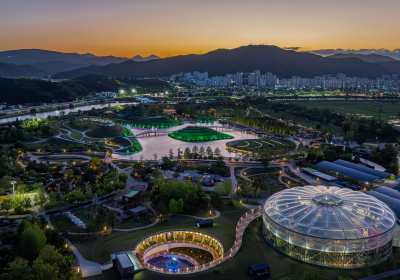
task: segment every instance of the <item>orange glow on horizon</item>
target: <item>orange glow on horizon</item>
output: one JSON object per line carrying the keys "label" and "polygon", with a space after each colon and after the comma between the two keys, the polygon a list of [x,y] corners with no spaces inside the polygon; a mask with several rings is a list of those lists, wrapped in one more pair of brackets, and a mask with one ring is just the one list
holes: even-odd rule
{"label": "orange glow on horizon", "polygon": [[0,1],[0,51],[16,49],[33,48],[65,52],[90,53],[100,56],[110,55],[130,58],[137,55],[145,56],[154,55],[164,57],[191,54],[203,54],[219,48],[226,48],[230,49],[251,44],[275,45],[281,47],[301,47],[305,50],[345,48],[343,49],[396,49],[400,48],[400,22],[398,15],[400,1],[364,0],[340,0],[332,1],[310,0],[286,0],[276,1],[254,0],[243,1],[233,0],[153,0],[149,1],[141,0],[84,0],[55,1],[51,0],[15,0],[11,1]]}

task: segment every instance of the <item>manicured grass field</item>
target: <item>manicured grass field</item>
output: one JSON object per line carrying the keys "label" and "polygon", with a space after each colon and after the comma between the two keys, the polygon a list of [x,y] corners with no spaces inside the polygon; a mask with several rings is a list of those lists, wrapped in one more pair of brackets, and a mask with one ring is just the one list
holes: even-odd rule
{"label": "manicured grass field", "polygon": [[66,140],[58,138],[50,138],[45,141],[36,143],[35,144],[45,145],[43,144],[49,143],[51,146],[56,145],[61,147],[62,146],[66,147],[67,146],[71,144],[76,144],[76,143]]}
{"label": "manicured grass field", "polygon": [[370,102],[361,101],[358,102],[308,102],[303,104],[311,107],[315,107],[331,109],[335,112],[348,117],[353,116],[361,118],[371,119],[373,118],[378,119],[379,115],[380,104],[382,103],[382,107],[381,120],[399,119],[398,113],[400,113],[400,103],[379,102],[375,102],[369,101]]}
{"label": "manicured grass field", "polygon": [[131,144],[130,142],[122,137],[116,137],[106,142],[114,145],[117,145],[125,147],[130,146]]}
{"label": "manicured grass field", "polygon": [[[282,119],[287,122],[292,123],[296,125],[299,125],[314,129],[316,129],[317,125],[321,124],[320,122],[311,120],[308,120],[302,117],[298,117],[288,113],[280,111],[281,112],[276,112],[273,110],[269,110],[264,112],[265,113],[270,116],[280,119]],[[322,128],[323,128],[334,133],[336,132],[342,133],[342,128],[340,127],[335,126],[327,124],[322,124]]]}
{"label": "manicured grass field", "polygon": [[290,151],[296,149],[296,144],[291,141],[287,140],[275,139],[270,139],[264,138],[266,139],[251,139],[228,142],[227,145],[233,148],[250,152],[254,152],[256,153],[260,151]]}
{"label": "manicured grass field", "polygon": [[80,140],[83,136],[83,134],[79,132],[71,130],[70,136],[75,139],[78,140]]}
{"label": "manicured grass field", "polygon": [[[247,267],[263,262],[267,262],[270,267],[270,277],[266,279],[299,279],[306,272],[310,271],[322,275],[323,279],[330,280],[338,280],[338,275],[350,277],[354,280],[384,271],[386,263],[375,267],[359,269],[341,270],[330,268],[324,268],[319,266],[307,264],[293,259],[278,252],[266,243],[262,236],[262,219],[260,218],[250,223],[244,234],[243,243],[238,253],[231,259],[213,268],[200,273],[185,275],[184,278],[193,280],[214,279],[252,279],[247,272]],[[151,271],[146,270],[135,275],[135,280],[176,279],[178,276],[168,275],[164,275]]]}
{"label": "manicured grass field", "polygon": [[180,130],[169,133],[169,137],[179,140],[191,142],[202,142],[218,140],[225,139],[230,139],[234,138],[234,137],[228,134],[222,133],[212,129],[205,127],[198,127],[190,126]]}
{"label": "manicured grass field", "polygon": [[86,132],[85,133],[86,136],[92,138],[114,138],[119,136],[122,134],[127,133],[127,129],[120,126],[121,125],[116,124],[115,125],[109,126],[106,125],[97,127]]}
{"label": "manicured grass field", "polygon": [[117,119],[113,121],[116,122],[122,125],[128,125],[137,127],[148,128],[156,127],[159,128],[164,128],[181,125],[184,123],[181,121],[176,121],[167,117],[150,117],[148,118],[140,118],[129,120],[121,120]]}

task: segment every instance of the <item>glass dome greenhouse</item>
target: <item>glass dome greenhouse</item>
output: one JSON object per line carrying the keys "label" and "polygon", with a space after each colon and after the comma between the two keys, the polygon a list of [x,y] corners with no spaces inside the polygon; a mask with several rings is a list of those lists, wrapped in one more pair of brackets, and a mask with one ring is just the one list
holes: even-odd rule
{"label": "glass dome greenhouse", "polygon": [[263,235],[267,242],[277,250],[291,257],[305,262],[328,267],[347,268],[354,268],[377,264],[386,260],[392,252],[392,242],[396,220],[394,213],[387,205],[375,198],[363,193],[337,187],[315,186],[307,186],[288,189],[271,196],[264,205],[263,222],[264,222]]}

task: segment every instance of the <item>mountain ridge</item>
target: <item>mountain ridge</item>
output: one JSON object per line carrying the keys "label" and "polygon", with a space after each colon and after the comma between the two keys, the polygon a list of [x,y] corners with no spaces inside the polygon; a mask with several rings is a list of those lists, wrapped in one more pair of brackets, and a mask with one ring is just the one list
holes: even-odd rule
{"label": "mountain ridge", "polygon": [[[400,62],[390,62],[374,63],[366,62],[358,58],[351,57],[340,59],[335,59],[324,57],[310,53],[297,52],[292,50],[285,50],[276,46],[258,45],[250,45],[232,49],[217,49],[201,55],[197,54],[182,55],[158,60],[154,60],[138,63],[131,60],[116,64],[111,64],[104,66],[91,66],[69,71],[61,72],[54,75],[53,78],[72,78],[89,74],[98,74],[110,76],[140,78],[149,77],[165,77],[179,72],[208,71],[210,76],[216,76],[241,72],[245,73],[252,72],[257,69],[264,73],[269,71],[281,77],[287,77],[298,76],[312,78],[310,77],[325,75],[335,75],[338,73],[343,73],[352,76],[375,78],[385,74],[394,74],[387,71],[396,70],[400,66]],[[389,68],[387,63],[392,63]]]}

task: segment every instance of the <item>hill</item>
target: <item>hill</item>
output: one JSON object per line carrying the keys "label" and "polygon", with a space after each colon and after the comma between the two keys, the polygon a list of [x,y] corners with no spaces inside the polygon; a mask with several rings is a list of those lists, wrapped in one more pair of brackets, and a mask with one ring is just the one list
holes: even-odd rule
{"label": "hill", "polygon": [[136,62],[151,61],[149,60],[161,59],[160,57],[153,55],[151,55],[147,57],[143,57],[139,55],[135,55],[137,56],[131,58],[131,60],[135,61]]}
{"label": "hill", "polygon": [[67,101],[71,101],[79,97],[87,96],[90,93],[108,91],[117,92],[122,89],[127,91],[134,87],[139,91],[150,92],[157,92],[161,90],[169,90],[169,85],[165,82],[157,80],[131,80],[125,79],[115,80],[105,76],[97,75],[88,75],[57,83],[42,80],[22,79],[16,79],[0,78],[0,101],[6,102],[10,105],[39,102],[50,102],[61,99]]}
{"label": "hill", "polygon": [[0,77],[44,77],[50,75],[45,71],[43,71],[43,70],[30,65],[18,65],[7,63],[1,63],[0,61]]}
{"label": "hill", "polygon": [[381,62],[395,62],[399,61],[391,57],[382,55],[374,54],[365,54],[345,53],[347,54],[341,53],[337,53],[339,54],[334,54],[330,56],[327,57],[330,58],[340,59],[345,58],[358,58],[366,62],[374,63]]}
{"label": "hill", "polygon": [[63,61],[71,63],[80,63],[86,59],[90,58],[95,56],[92,54],[64,53],[60,52],[52,51],[37,49],[21,49],[19,50],[12,50],[4,51],[0,52],[0,62],[4,62],[18,64],[31,64],[39,62],[59,61]]}
{"label": "hill", "polygon": [[[220,49],[201,55],[185,55],[143,62],[135,62],[130,60],[117,64],[111,64],[104,66],[91,66],[75,70],[57,73],[52,77],[57,78],[73,78],[89,74],[98,74],[115,77],[127,77],[136,78],[168,76],[179,72],[208,71],[210,76],[224,75],[230,73],[245,72],[252,72],[258,68],[262,73],[270,71],[281,77],[290,77],[295,76],[310,77],[333,74],[342,73],[352,76],[375,78],[385,74],[391,73],[385,64],[371,63],[354,57],[339,59],[332,59],[309,53],[305,53],[282,49],[275,46],[255,45],[251,45],[229,50],[227,49]],[[396,65],[391,65],[391,69],[396,69]],[[400,62],[390,62],[395,63],[400,64]]]}

